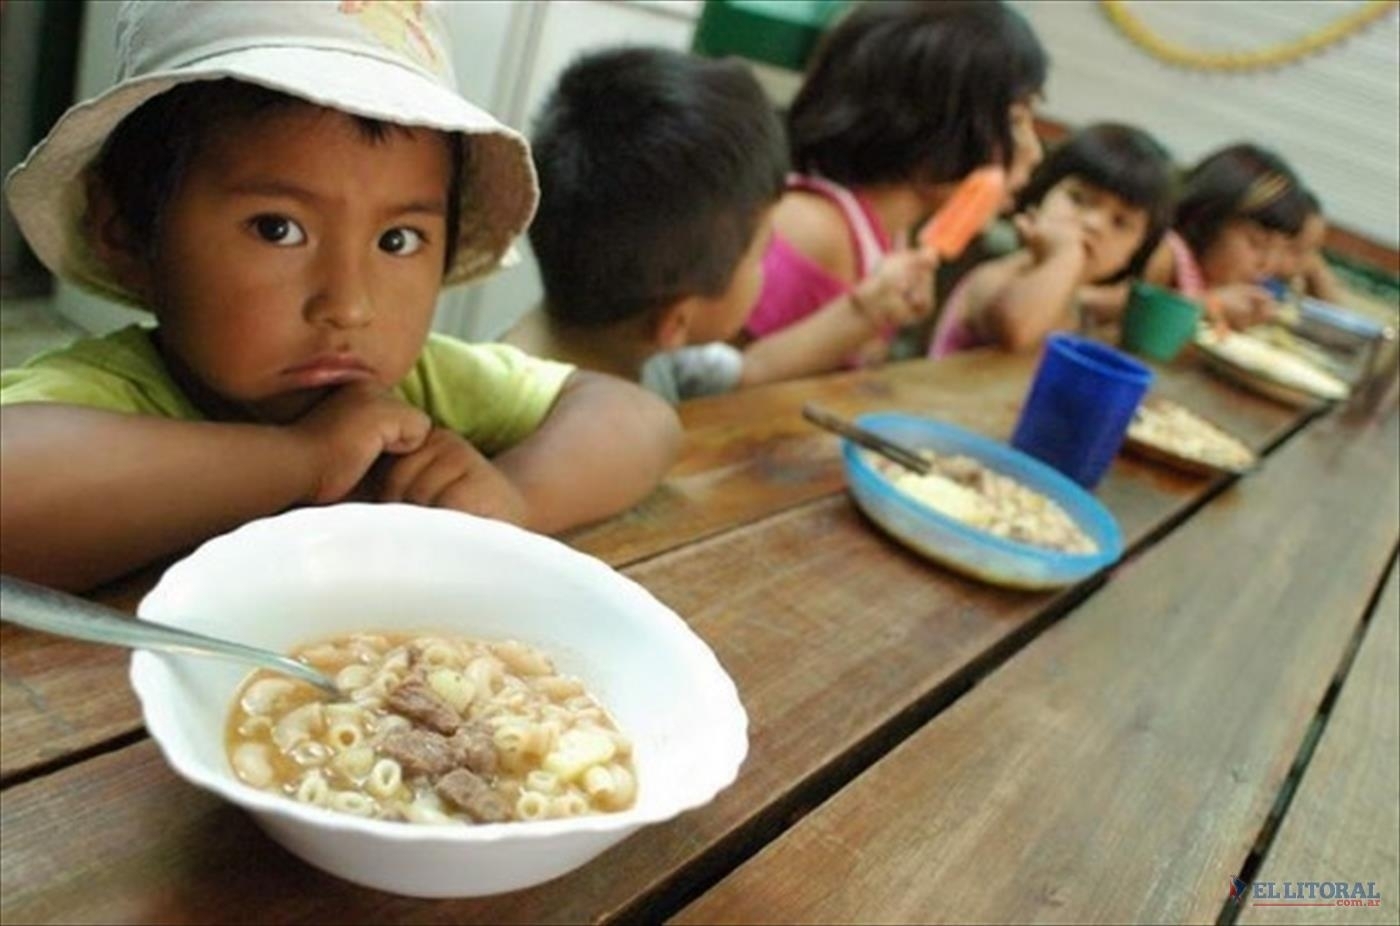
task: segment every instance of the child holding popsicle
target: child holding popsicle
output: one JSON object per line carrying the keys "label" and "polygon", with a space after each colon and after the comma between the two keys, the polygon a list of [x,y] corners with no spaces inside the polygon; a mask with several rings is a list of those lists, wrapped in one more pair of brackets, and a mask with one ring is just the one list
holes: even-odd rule
{"label": "child holding popsicle", "polygon": [[[891,2],[860,5],[826,37],[788,114],[789,140],[795,170],[774,214],[774,237],[764,258],[765,285],[746,327],[747,335],[762,342],[782,332],[787,343],[771,367],[773,379],[791,378],[884,359],[896,328],[922,319],[932,308],[932,269],[988,219],[1000,202],[987,209],[988,190],[999,187],[998,201],[1024,184],[1041,153],[1034,131],[1032,105],[1044,82],[1048,60],[1021,14],[1002,3]],[[959,182],[987,165],[997,167],[974,182],[923,247],[910,247],[913,230],[948,202]]]}
{"label": "child holding popsicle", "polygon": [[1025,246],[1009,255],[983,264],[968,274],[948,298],[929,355],[939,357],[974,347],[994,345],[1013,351],[1035,348],[1054,330],[1074,327],[1077,292],[1085,285],[1112,283],[1140,273],[1168,225],[1173,205],[1170,161],[1161,146],[1146,133],[1124,125],[1102,124],[1083,129],[1053,151],[1037,169],[1019,199],[1016,224]]}

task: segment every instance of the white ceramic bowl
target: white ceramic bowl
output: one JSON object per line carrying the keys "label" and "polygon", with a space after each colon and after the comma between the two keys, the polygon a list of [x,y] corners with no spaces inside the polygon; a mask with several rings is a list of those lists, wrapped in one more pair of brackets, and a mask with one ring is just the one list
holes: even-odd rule
{"label": "white ceramic bowl", "polygon": [[633,581],[555,541],[494,521],[413,506],[351,504],[293,512],[254,522],[208,542],[169,569],[138,609],[142,618],[282,652],[311,641],[360,630],[438,630],[483,639],[515,638],[542,649],[564,674],[577,675],[633,740],[639,797],[628,811],[558,820],[451,827],[369,820],[307,805],[244,785],[231,773],[223,734],[233,696],[248,667],[216,660],[136,652],[130,674],[149,730],[170,764],[182,777],[247,809],[273,838],[313,865],[351,881],[396,893],[426,897],[478,896],[532,886],[575,869],[643,826],[703,805],[734,780],[747,751],[747,718],[733,683],[710,650],[676,615]]}

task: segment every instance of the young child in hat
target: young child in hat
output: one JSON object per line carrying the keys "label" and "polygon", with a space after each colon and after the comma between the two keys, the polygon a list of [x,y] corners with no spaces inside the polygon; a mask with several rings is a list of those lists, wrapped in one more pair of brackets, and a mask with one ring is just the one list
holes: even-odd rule
{"label": "young child in hat", "polygon": [[493,271],[533,214],[537,189],[526,141],[458,95],[437,4],[374,2],[195,3],[128,2],[117,26],[121,76],[114,89],[72,108],[7,180],[8,203],[29,243],[51,271],[100,294],[149,309],[158,323],[76,343],[4,373],[0,383],[0,568],[63,588],[85,588],[251,520],[291,507],[359,498],[449,507],[552,532],[609,515],[636,502],[658,482],[678,446],[677,420],[665,403],[627,382],[530,357],[505,345],[470,345],[428,333],[439,289]]}

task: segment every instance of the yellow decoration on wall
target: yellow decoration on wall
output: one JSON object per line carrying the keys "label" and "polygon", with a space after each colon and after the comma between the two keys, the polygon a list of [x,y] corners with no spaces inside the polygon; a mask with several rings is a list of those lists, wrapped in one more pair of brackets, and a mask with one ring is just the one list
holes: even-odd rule
{"label": "yellow decoration on wall", "polygon": [[1110,21],[1129,39],[1149,54],[1171,65],[1197,70],[1236,72],[1277,67],[1292,63],[1351,36],[1400,7],[1400,0],[1370,0],[1363,6],[1301,38],[1255,51],[1206,52],[1193,50],[1158,37],[1131,12],[1125,0],[1100,0],[1100,4]]}

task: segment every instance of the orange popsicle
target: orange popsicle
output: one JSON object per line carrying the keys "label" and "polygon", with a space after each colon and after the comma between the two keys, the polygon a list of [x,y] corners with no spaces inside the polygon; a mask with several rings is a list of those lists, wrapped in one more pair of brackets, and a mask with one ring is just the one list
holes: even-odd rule
{"label": "orange popsicle", "polygon": [[960,184],[952,196],[925,226],[920,235],[920,242],[922,247],[937,254],[943,260],[953,259],[960,255],[974,237],[997,213],[1005,196],[1006,188],[1006,172],[1001,166],[986,166],[973,171]]}

